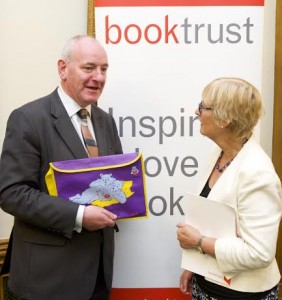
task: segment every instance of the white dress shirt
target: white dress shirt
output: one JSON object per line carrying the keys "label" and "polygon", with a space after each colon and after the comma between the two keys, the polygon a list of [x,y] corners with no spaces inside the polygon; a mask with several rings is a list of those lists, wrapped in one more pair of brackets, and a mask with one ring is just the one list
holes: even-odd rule
{"label": "white dress shirt", "polygon": [[[58,91],[59,96],[77,132],[86,151],[87,151],[84,142],[81,130],[81,120],[77,113],[80,109],[82,109],[79,104],[66,94],[61,86],[59,86]],[[76,218],[75,226],[74,230],[78,232],[81,232],[82,228],[82,223],[85,206],[83,205],[79,205]],[[89,106],[83,107],[88,110],[89,115],[87,117],[87,121],[89,130],[95,140],[95,135],[92,123],[90,117],[91,119],[91,105],[87,105]]]}

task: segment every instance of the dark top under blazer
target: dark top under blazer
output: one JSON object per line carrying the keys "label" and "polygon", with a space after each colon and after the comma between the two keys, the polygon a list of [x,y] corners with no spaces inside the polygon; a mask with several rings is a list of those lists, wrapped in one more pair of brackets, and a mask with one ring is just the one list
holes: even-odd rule
{"label": "dark top under blazer", "polygon": [[[103,245],[104,269],[106,283],[110,288],[112,280],[114,241],[112,228],[91,232],[84,230],[80,233],[75,233],[74,228],[78,205],[57,197],[49,196],[45,182],[45,176],[51,162],[64,160],[86,158],[87,154],[77,133],[59,97],[57,89],[50,95],[26,104],[12,112],[7,123],[7,127],[0,164],[0,206],[6,212],[14,216],[12,255],[9,281],[11,289],[17,293],[21,298],[47,300],[66,300],[89,299],[93,291],[97,273],[100,254],[100,246]],[[101,155],[110,155],[123,153],[114,118],[96,106],[92,104],[92,120],[99,149]]]}

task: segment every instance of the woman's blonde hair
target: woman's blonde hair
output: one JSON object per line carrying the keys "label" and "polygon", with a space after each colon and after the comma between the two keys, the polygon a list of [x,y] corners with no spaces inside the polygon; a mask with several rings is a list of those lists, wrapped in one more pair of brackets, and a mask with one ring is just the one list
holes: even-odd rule
{"label": "woman's blonde hair", "polygon": [[251,135],[255,126],[260,118],[263,112],[261,95],[255,86],[245,80],[238,78],[219,78],[214,80],[205,87],[202,94],[202,99],[206,106],[213,108],[213,117],[217,125],[220,126],[227,123],[230,131],[236,139],[248,139]]}

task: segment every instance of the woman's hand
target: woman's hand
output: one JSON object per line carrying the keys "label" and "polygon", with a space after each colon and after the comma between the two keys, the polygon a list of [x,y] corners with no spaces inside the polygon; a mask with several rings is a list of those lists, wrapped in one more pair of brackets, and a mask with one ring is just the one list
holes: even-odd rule
{"label": "woman's hand", "polygon": [[193,273],[187,270],[184,270],[181,276],[180,275],[179,287],[182,292],[187,295],[191,294],[192,281],[192,277]]}
{"label": "woman's hand", "polygon": [[176,226],[178,227],[177,234],[177,238],[179,241],[181,247],[185,249],[193,248],[197,248],[198,242],[201,237],[201,233],[195,228],[190,225],[183,223],[181,223]]}
{"label": "woman's hand", "polygon": [[199,230],[190,225],[183,223],[181,223],[176,226],[178,227],[177,234],[177,238],[182,248],[185,249],[197,248],[200,238],[202,237],[202,241],[201,247],[205,254],[208,254],[214,257],[215,257],[215,246],[216,238],[210,237],[203,237],[202,236],[200,232]]}

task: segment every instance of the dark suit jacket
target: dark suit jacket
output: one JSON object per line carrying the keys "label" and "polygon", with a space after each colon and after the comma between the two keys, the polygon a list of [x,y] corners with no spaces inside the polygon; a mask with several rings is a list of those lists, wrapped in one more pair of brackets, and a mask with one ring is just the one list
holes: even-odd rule
{"label": "dark suit jacket", "polygon": [[[45,183],[45,175],[49,167],[49,162],[87,157],[86,152],[78,135],[58,95],[56,89],[52,94],[29,103],[13,111],[9,117],[0,164],[0,206],[6,212],[14,216],[15,220],[14,224],[9,287],[22,298],[41,300],[78,300],[89,299],[94,289],[101,248],[103,252],[105,280],[109,289],[112,282],[112,277],[114,246],[113,228],[90,232],[83,230],[80,234],[74,231],[75,222],[78,205],[57,197],[49,196]],[[100,155],[110,155],[123,153],[114,118],[96,106],[92,105],[92,120],[99,149]]]}

